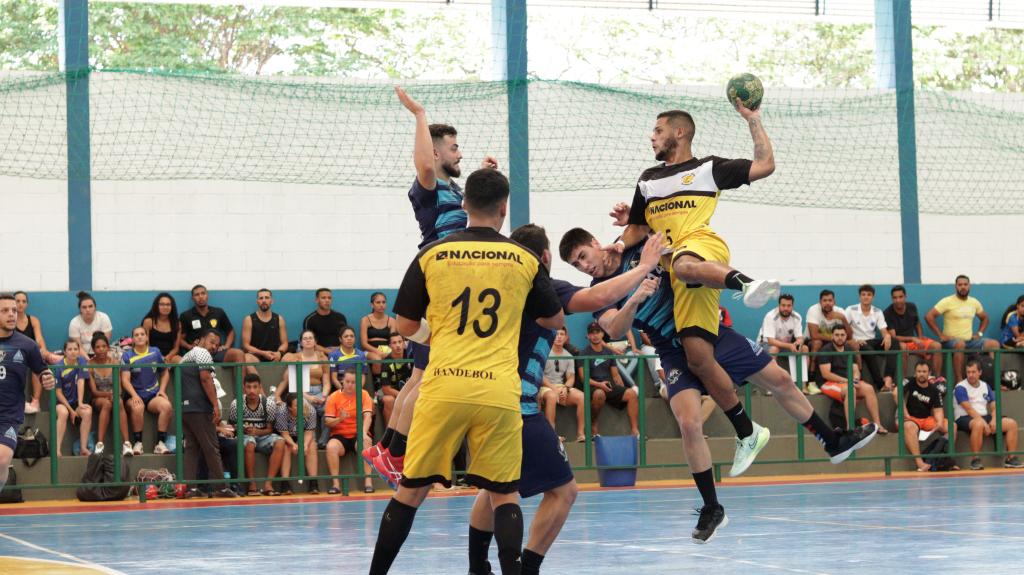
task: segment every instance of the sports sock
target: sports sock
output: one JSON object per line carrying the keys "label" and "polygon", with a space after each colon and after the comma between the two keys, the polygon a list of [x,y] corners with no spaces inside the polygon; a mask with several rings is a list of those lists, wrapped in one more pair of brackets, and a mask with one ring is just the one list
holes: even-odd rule
{"label": "sports sock", "polygon": [[838,440],[838,436],[833,428],[830,427],[816,412],[812,412],[810,418],[801,424],[815,436],[826,450],[834,446]]}
{"label": "sports sock", "polygon": [[745,411],[742,403],[738,401],[736,405],[724,411],[734,428],[738,438],[743,439],[749,437],[753,432],[753,423]]}
{"label": "sports sock", "polygon": [[131,434],[132,442],[135,443],[140,443],[142,439],[142,432],[132,432]]}
{"label": "sports sock", "polygon": [[540,571],[540,566],[544,559],[544,555],[536,553],[528,549],[524,549],[522,555],[522,575],[539,575]]}
{"label": "sports sock", "polygon": [[691,474],[692,475],[705,505],[718,505],[717,494],[712,469],[708,469],[704,471]]}
{"label": "sports sock", "polygon": [[393,457],[402,457],[405,455],[407,442],[407,436],[396,431],[395,432],[388,450]]}
{"label": "sports sock", "polygon": [[724,282],[725,288],[735,290],[742,291],[745,284],[752,283],[753,279],[743,274],[737,270],[732,270],[727,275]]}
{"label": "sports sock", "polygon": [[161,442],[165,442],[167,438],[167,432],[165,431],[158,431],[158,441]]}
{"label": "sports sock", "polygon": [[379,443],[379,446],[381,450],[387,449],[390,445],[393,438],[396,432],[391,428],[386,428]]}
{"label": "sports sock", "polygon": [[469,572],[478,575],[488,575],[487,564],[488,551],[494,533],[477,529],[470,524],[469,533]]}
{"label": "sports sock", "polygon": [[520,575],[521,571],[521,552],[524,526],[520,505],[513,503],[506,503],[494,509],[494,523],[495,527],[494,536],[498,549],[498,556],[502,574]]}
{"label": "sports sock", "polygon": [[411,529],[417,509],[402,503],[394,499],[391,499],[383,514],[381,521],[370,569],[369,575],[383,575],[387,573],[398,554]]}

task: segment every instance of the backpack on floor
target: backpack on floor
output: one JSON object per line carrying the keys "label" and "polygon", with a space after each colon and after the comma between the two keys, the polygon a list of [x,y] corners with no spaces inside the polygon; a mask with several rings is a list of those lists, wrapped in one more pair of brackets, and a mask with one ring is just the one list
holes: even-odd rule
{"label": "backpack on floor", "polygon": [[47,438],[39,429],[24,425],[19,432],[16,447],[14,451],[14,458],[22,459],[27,467],[33,467],[39,460],[48,456],[50,452]]}
{"label": "backpack on floor", "polygon": [[931,471],[951,471],[957,465],[953,458],[948,456],[949,441],[946,437],[939,435],[922,448],[921,454],[922,458],[931,465]]}
{"label": "backpack on floor", "polygon": [[17,476],[13,466],[8,469],[8,479],[6,484],[0,492],[0,504],[7,503],[20,503],[24,501],[22,490],[15,487],[17,484]]}
{"label": "backpack on floor", "polygon": [[[80,483],[112,483],[116,481],[125,482],[130,481],[130,471],[127,458],[122,460],[121,479],[115,479],[114,455],[110,454],[91,454],[88,459],[86,470],[81,478]],[[81,501],[118,501],[126,498],[131,486],[98,486],[81,486],[76,489],[76,496]]]}

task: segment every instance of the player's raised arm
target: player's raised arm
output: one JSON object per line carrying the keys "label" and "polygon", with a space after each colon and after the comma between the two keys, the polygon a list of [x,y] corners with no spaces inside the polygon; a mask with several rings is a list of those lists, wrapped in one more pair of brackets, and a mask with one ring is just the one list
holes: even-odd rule
{"label": "player's raised arm", "polygon": [[602,314],[598,319],[599,324],[611,338],[620,338],[630,331],[636,312],[640,305],[656,291],[660,283],[660,278],[648,278],[643,280],[621,309],[617,310],[611,309]]}
{"label": "player's raised arm", "polygon": [[749,182],[765,178],[773,173],[775,169],[774,153],[771,143],[765,131],[761,117],[760,109],[752,110],[745,107],[738,97],[734,104],[738,113],[747,121],[751,134],[754,146],[754,156],[749,172]]}
{"label": "player's raised arm", "polygon": [[645,277],[656,269],[661,258],[662,246],[661,233],[649,237],[642,251],[639,264],[629,271],[613,278],[577,292],[569,301],[568,310],[573,313],[588,312],[593,312],[612,305],[629,295],[643,281]]}
{"label": "player's raised arm", "polygon": [[413,157],[419,183],[425,190],[433,190],[436,186],[436,175],[434,165],[434,151],[433,142],[430,135],[425,109],[422,105],[413,99],[401,87],[396,86],[395,91],[402,105],[414,115],[416,122],[414,153]]}

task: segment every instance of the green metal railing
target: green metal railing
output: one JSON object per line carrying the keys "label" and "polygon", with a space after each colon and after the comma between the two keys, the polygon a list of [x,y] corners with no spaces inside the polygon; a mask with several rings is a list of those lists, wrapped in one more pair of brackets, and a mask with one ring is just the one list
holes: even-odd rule
{"label": "green metal railing", "polygon": [[[357,423],[355,464],[357,473],[333,475],[307,475],[305,463],[305,396],[300,394],[304,404],[296,410],[297,471],[286,477],[247,477],[244,464],[243,391],[243,373],[246,367],[271,365],[266,363],[224,363],[217,366],[234,370],[233,387],[236,403],[236,458],[238,476],[230,479],[215,477],[204,480],[184,480],[184,444],[182,434],[180,364],[146,364],[147,368],[172,368],[175,433],[177,441],[174,457],[175,482],[189,485],[275,481],[339,480],[343,494],[349,494],[349,481],[367,477],[360,469],[363,444],[362,416],[363,410],[362,391],[364,384],[357,387],[356,399]],[[797,357],[795,381],[806,381],[800,357],[844,356],[851,374],[857,356],[895,356],[896,421],[898,442],[897,454],[858,457],[862,461],[882,461],[886,475],[892,474],[892,461],[917,457],[908,453],[903,440],[904,383],[903,378],[905,354],[923,355],[922,351],[847,351],[842,352],[814,353],[797,352],[778,353],[777,357]],[[656,356],[631,354],[637,361],[637,372],[634,378],[639,399],[638,424],[640,434],[637,465],[599,466],[594,464],[592,433],[585,433],[583,465],[573,466],[578,471],[675,468],[686,467],[685,463],[648,463],[648,418],[645,389],[648,377],[647,360]],[[1008,354],[1020,356],[1024,361],[1024,350],[995,349],[993,382],[989,382],[995,393],[995,450],[975,454],[984,456],[1020,454],[1024,451],[1007,452],[1002,432],[1003,396],[1002,385],[1002,357]],[[93,368],[111,368],[113,372],[112,430],[115,477],[119,477],[125,463],[119,446],[121,435],[120,414],[122,409],[120,372],[125,368],[121,365],[91,366]],[[943,355],[947,383],[944,404],[949,446],[947,456],[957,456],[955,441],[953,354],[963,350],[933,350]],[[101,485],[107,486],[126,485],[141,486],[151,482],[63,483],[59,481],[60,458],[50,456],[49,483],[18,485],[19,489],[65,488]],[[622,355],[580,355],[572,359],[583,362],[581,387],[584,393],[584,425],[590,426],[592,415],[590,375],[592,359],[620,360]],[[817,463],[829,460],[825,457],[807,458],[804,427],[795,421],[796,451],[794,459],[756,460],[759,465]],[[412,359],[348,361],[348,366],[355,369],[357,382],[362,382],[369,366],[374,364],[411,363]],[[296,389],[305,389],[302,366],[328,363],[323,361],[279,362],[275,365],[295,368]],[[56,441],[56,388],[49,391],[49,429],[51,441]],[[754,419],[751,385],[742,388],[747,413]],[[850,428],[856,425],[856,401],[848,401],[847,421]],[[715,478],[720,480],[722,467],[731,465],[731,461],[712,462]],[[847,397],[855,397],[854,378],[847,378]],[[56,376],[60,366],[50,366]],[[144,489],[139,489],[141,498],[145,498]]]}

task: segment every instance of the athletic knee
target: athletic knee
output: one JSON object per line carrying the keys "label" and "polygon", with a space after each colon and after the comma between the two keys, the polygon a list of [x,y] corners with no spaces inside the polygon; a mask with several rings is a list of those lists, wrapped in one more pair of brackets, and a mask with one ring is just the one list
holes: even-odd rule
{"label": "athletic knee", "polygon": [[677,421],[680,431],[684,439],[688,438],[703,437],[703,432],[702,423],[699,418],[679,417]]}

